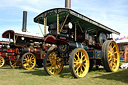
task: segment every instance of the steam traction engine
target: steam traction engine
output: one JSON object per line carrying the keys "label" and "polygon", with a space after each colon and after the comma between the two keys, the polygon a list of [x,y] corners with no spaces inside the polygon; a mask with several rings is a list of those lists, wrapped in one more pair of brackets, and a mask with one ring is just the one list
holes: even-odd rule
{"label": "steam traction engine", "polygon": [[[8,46],[7,46],[4,48],[2,48],[1,52],[11,54],[10,61],[9,60],[10,65],[12,68],[16,68],[20,66],[21,64],[23,68],[26,69],[32,69],[35,65],[36,63],[38,66],[42,66],[43,60],[42,60],[45,54],[45,51],[49,50],[48,49],[46,45],[47,44],[43,44],[43,37],[38,36],[40,35],[36,36],[38,35],[33,35],[25,32],[21,32],[21,33],[13,31],[14,30],[9,30],[5,31],[2,35],[3,38],[8,38],[10,42],[9,42]],[[37,60],[37,64],[36,62]],[[43,47],[45,48],[42,48]]]}
{"label": "steam traction engine", "polygon": [[[49,47],[50,46],[42,42],[44,41],[42,36],[40,36],[36,34],[35,35],[30,33],[27,33],[26,30],[27,17],[27,13],[25,10],[23,13],[23,25],[22,32],[17,32],[13,30],[8,30],[6,31],[2,34],[2,38],[6,38],[10,40],[8,40],[8,45],[4,46],[2,44],[2,47],[0,51],[1,52],[8,55],[9,56],[11,56],[9,60],[10,65],[12,68],[16,68],[20,66],[21,66],[25,69],[32,69],[35,65],[36,64],[40,67],[44,66],[42,65],[43,61],[42,58],[43,60],[46,51],[47,51]],[[2,58],[0,58],[1,60],[5,60]]]}
{"label": "steam traction engine", "polygon": [[94,65],[103,65],[106,71],[111,72],[116,72],[118,69],[120,60],[119,51],[118,47],[115,41],[113,41],[110,37],[111,34],[114,33],[119,35],[120,33],[114,30],[95,21],[71,9],[63,8],[54,8],[56,9],[51,9],[43,12],[33,19],[37,23],[43,24],[44,26],[44,33],[46,30],[46,26],[48,26],[49,33],[45,35],[44,41],[48,43],[56,45],[53,50],[49,50],[45,56],[43,61],[45,72],[46,70],[47,74],[52,75],[59,74],[62,70],[64,65],[69,64],[69,67],[73,76],[76,78],[84,77],[88,72],[93,66]]}

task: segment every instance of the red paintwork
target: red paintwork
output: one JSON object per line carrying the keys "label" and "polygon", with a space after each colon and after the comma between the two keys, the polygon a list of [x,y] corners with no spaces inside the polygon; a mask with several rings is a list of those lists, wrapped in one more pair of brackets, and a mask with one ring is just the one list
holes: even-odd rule
{"label": "red paintwork", "polygon": [[45,55],[45,53],[40,54],[42,53],[38,54],[35,54],[36,59],[43,59]]}
{"label": "red paintwork", "polygon": [[52,35],[48,35],[44,40],[45,42],[49,43],[53,42],[51,43],[55,44],[57,43],[56,37],[55,37]]}
{"label": "red paintwork", "polygon": [[66,37],[61,37],[60,35],[60,39],[66,40]]}
{"label": "red paintwork", "polygon": [[[18,49],[7,49],[7,50],[6,54],[5,52],[0,52],[0,56],[1,56],[6,60],[4,61],[9,61],[10,57],[13,55],[14,55],[14,53],[18,52],[16,50]],[[1,41],[0,44],[0,45],[4,46],[3,45],[5,46],[9,44],[8,42]],[[2,48],[1,46],[0,49]]]}
{"label": "red paintwork", "polygon": [[16,52],[16,49],[7,49],[7,53],[12,53]]}
{"label": "red paintwork", "polygon": [[0,56],[5,57],[6,55],[6,53],[4,53],[0,52]]}
{"label": "red paintwork", "polygon": [[[29,52],[34,53],[34,55],[35,55],[37,59],[43,59],[45,55],[45,51],[44,53],[40,53],[43,51],[41,48],[28,48]],[[49,46],[45,45],[44,45],[43,46],[46,52],[47,50],[48,52]]]}
{"label": "red paintwork", "polygon": [[10,38],[12,39],[13,38],[15,33],[14,32],[13,30],[9,30],[5,31],[2,35],[2,38],[9,38],[9,32],[10,34]]}
{"label": "red paintwork", "polygon": [[43,50],[40,48],[28,48],[29,50],[29,52],[34,53],[39,53]]}
{"label": "red paintwork", "polygon": [[15,56],[14,55],[11,59],[13,62],[15,60]]}
{"label": "red paintwork", "polygon": [[43,59],[45,55],[44,52],[41,57]]}
{"label": "red paintwork", "polygon": [[6,60],[4,61],[9,61],[10,57],[15,53],[10,53],[8,57],[8,53],[4,53],[0,52],[0,56],[4,58]]}

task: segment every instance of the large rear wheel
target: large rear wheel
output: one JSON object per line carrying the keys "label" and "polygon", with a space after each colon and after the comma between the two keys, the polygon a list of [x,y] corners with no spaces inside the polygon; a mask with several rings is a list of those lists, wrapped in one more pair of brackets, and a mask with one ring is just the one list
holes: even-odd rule
{"label": "large rear wheel", "polygon": [[74,49],[71,53],[71,55],[69,59],[69,67],[73,76],[76,78],[85,77],[89,70],[89,58],[87,53],[84,49],[80,48],[78,48]]}
{"label": "large rear wheel", "polygon": [[115,41],[111,40],[106,40],[108,41],[105,41],[102,47],[102,59],[104,67],[107,72],[116,72],[118,70],[120,61],[120,58],[118,46]]}
{"label": "large rear wheel", "polygon": [[22,66],[25,70],[29,70],[34,68],[36,64],[36,59],[34,54],[30,53],[26,53],[22,56],[21,60],[21,64]]}
{"label": "large rear wheel", "polygon": [[48,75],[54,75],[58,74],[62,71],[64,63],[63,58],[60,54],[57,54],[59,53],[55,50],[51,50],[49,51],[48,51],[44,58],[44,62],[43,60],[44,65],[44,69]]}
{"label": "large rear wheel", "polygon": [[1,55],[0,57],[0,67],[1,67],[5,64],[5,60]]}

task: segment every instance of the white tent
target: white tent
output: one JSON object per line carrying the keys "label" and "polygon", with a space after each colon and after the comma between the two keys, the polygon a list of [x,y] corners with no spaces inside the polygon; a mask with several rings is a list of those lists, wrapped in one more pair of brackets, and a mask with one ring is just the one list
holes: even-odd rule
{"label": "white tent", "polygon": [[123,43],[127,43],[128,45],[128,39],[125,39],[121,40],[117,40],[116,43],[118,44]]}

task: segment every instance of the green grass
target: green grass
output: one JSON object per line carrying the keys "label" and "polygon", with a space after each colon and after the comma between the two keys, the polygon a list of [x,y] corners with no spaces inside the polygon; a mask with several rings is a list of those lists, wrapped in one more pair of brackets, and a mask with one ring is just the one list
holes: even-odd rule
{"label": "green grass", "polygon": [[58,75],[48,76],[43,69],[44,68],[37,68],[37,67],[31,70],[17,69],[12,69],[8,66],[3,66],[5,67],[0,68],[0,85],[127,85],[128,83],[128,70],[122,69],[124,70],[120,69],[119,70],[119,71],[114,73],[110,72],[107,72],[103,69],[96,70],[94,69],[88,73],[86,77],[77,79],[74,79],[70,72],[69,68],[67,67],[69,66],[65,66],[61,74]]}

